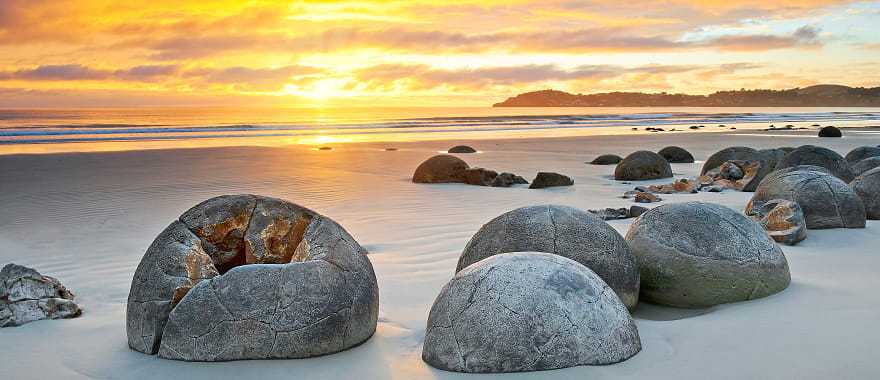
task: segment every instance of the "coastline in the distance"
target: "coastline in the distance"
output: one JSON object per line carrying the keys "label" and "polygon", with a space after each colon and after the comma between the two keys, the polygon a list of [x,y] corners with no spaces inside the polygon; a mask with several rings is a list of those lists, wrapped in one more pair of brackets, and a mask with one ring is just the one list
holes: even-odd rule
{"label": "coastline in the distance", "polygon": [[721,91],[706,95],[671,94],[667,93],[618,92],[587,94],[573,94],[556,90],[545,90],[522,93],[499,103],[493,104],[493,107],[674,107],[679,106],[694,107],[880,107],[880,87],[867,88],[838,85],[816,85],[810,87],[781,90],[747,90]]}

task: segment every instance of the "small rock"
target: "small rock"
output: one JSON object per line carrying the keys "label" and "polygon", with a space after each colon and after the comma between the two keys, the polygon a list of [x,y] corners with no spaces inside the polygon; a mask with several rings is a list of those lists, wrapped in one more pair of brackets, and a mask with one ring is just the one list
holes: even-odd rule
{"label": "small rock", "polygon": [[529,184],[529,182],[522,177],[511,173],[503,172],[505,173],[498,174],[491,183],[490,186],[495,187],[509,187],[516,184]]}
{"label": "small rock", "polygon": [[460,153],[458,154],[467,153],[475,153],[478,151],[477,150],[469,146],[463,145],[458,145],[460,146],[455,146],[449,149],[447,153]]}
{"label": "small rock", "polygon": [[747,215],[760,224],[776,242],[782,243],[788,245],[794,245],[806,238],[807,231],[805,218],[802,210],[798,204],[792,201],[779,199],[775,199],[761,203],[753,203]]}
{"label": "small rock", "polygon": [[396,151],[399,149],[397,148],[392,147],[388,147],[383,150],[388,151]]}
{"label": "small rock", "polygon": [[730,161],[728,161],[721,165],[719,173],[720,177],[727,180],[736,181],[742,179],[744,175],[743,171],[737,165]]}
{"label": "small rock", "polygon": [[572,186],[575,182],[569,177],[561,174],[550,172],[539,172],[529,188],[532,189],[538,189],[550,187],[563,186]]}
{"label": "small rock", "polygon": [[595,215],[604,220],[611,220],[626,219],[631,217],[628,208],[606,208],[599,210],[587,210],[587,212]]}
{"label": "small rock", "polygon": [[589,163],[595,165],[608,165],[617,164],[624,159],[620,158],[622,157],[612,154],[605,154],[599,156]]}
{"label": "small rock", "polygon": [[54,319],[71,318],[80,316],[82,312],[79,306],[73,301],[76,296],[55,278],[42,275],[34,269],[14,264],[7,264],[0,272],[0,327],[18,326],[29,322],[46,319]]}
{"label": "small rock", "polygon": [[653,203],[662,201],[661,198],[653,194],[645,192],[636,192],[634,196],[634,201],[638,203]]}
{"label": "small rock", "polygon": [[463,175],[464,183],[472,185],[484,186],[488,186],[493,183],[497,176],[498,176],[497,172],[490,170],[482,168],[468,168],[463,171]]}
{"label": "small rock", "polygon": [[833,126],[827,126],[825,127],[820,129],[819,133],[818,134],[819,137],[842,137],[842,132],[837,128]]}
{"label": "small rock", "polygon": [[332,147],[324,146],[323,147],[319,147],[318,150],[323,151],[327,151],[332,150]]}
{"label": "small rock", "polygon": [[638,217],[651,209],[645,207],[636,205],[632,205],[629,209],[629,216],[632,217]]}

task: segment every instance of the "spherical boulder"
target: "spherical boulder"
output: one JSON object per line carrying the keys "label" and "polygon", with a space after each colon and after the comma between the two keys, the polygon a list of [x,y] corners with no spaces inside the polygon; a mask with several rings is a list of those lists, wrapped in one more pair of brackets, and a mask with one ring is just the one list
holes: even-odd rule
{"label": "spherical boulder", "polygon": [[867,218],[874,220],[880,220],[880,168],[876,168],[868,171],[857,177],[850,185],[853,190],[861,199],[865,207]]}
{"label": "spherical boulder", "polygon": [[470,167],[467,163],[459,158],[450,155],[442,154],[432,157],[420,164],[415,171],[412,180],[415,183],[441,183],[464,182],[465,178],[465,171]]}
{"label": "spherical boulder", "polygon": [[664,148],[657,152],[661,156],[669,163],[694,163],[694,158],[691,153],[681,147],[673,146],[664,147]]}
{"label": "spherical boulder", "polygon": [[790,284],[790,274],[787,262],[781,250],[758,223],[727,207],[703,202],[688,202],[659,206],[645,213],[631,225],[625,237],[637,259],[641,273],[641,298],[646,301],[664,305],[689,308],[704,307],[765,297],[785,289]]}
{"label": "spherical boulder", "polygon": [[852,164],[851,167],[853,174],[857,176],[877,167],[880,167],[880,156],[876,157],[869,157]]}
{"label": "spherical boulder", "polygon": [[845,157],[845,158],[849,163],[853,164],[870,157],[876,157],[880,156],[880,147],[868,146],[861,146],[863,147],[858,147],[850,151]]}
{"label": "spherical boulder", "polygon": [[165,229],[147,250],[134,275],[127,305],[127,326],[128,344],[132,349],[170,359],[193,361],[224,361],[229,360],[309,357],[337,352],[366,341],[375,332],[378,313],[378,291],[376,278],[365,250],[340,226],[330,219],[315,212],[284,200],[252,195],[229,195],[210,199],[190,209]]}
{"label": "spherical boulder", "polygon": [[614,175],[616,180],[646,180],[673,177],[673,175],[670,164],[663,157],[656,153],[648,151],[638,151],[629,155],[625,158],[616,166]]}
{"label": "spherical boulder", "polygon": [[422,355],[422,359],[433,367],[450,371],[473,373],[495,373],[545,370],[583,365],[600,365],[616,363],[628,359],[640,351],[641,345],[637,328],[626,308],[603,280],[592,271],[572,260],[554,254],[531,252],[518,252],[497,255],[478,262],[460,271],[445,285],[436,299],[429,314]]}
{"label": "spherical boulder", "polygon": [[460,154],[465,153],[475,153],[478,151],[477,150],[469,146],[463,145],[459,145],[453,147],[448,150],[448,153],[456,153]]}
{"label": "spherical boulder", "polygon": [[776,167],[777,170],[800,165],[812,165],[824,167],[836,176],[846,182],[851,181],[854,176],[848,162],[841,156],[832,150],[822,147],[810,145],[805,145],[799,147],[784,157],[779,162]]}
{"label": "spherical boulder", "polygon": [[617,164],[623,160],[621,157],[613,154],[606,154],[596,157],[592,162],[591,160],[590,164],[595,165],[608,165]]}
{"label": "spherical boulder", "polygon": [[746,212],[750,213],[752,208],[774,199],[783,199],[795,202],[800,206],[803,211],[808,229],[842,228],[865,228],[865,207],[859,198],[845,182],[827,172],[811,169],[807,166],[777,170],[766,177],[759,185],[750,201],[746,207]]}
{"label": "spherical boulder", "polygon": [[833,126],[828,126],[821,128],[818,134],[818,137],[838,137],[836,138],[842,137],[842,133],[841,130]]}
{"label": "spherical boulder", "polygon": [[579,262],[598,274],[617,294],[628,308],[634,308],[638,302],[639,286],[639,274],[635,259],[622,236],[603,220],[596,215],[566,206],[552,205],[542,205],[524,207],[507,212],[486,223],[468,242],[458,261],[456,272],[461,270],[476,262],[495,255],[510,252],[531,251],[553,253]]}
{"label": "spherical boulder", "polygon": [[703,175],[707,172],[720,166],[726,162],[731,161],[749,161],[758,160],[760,157],[757,150],[747,147],[728,147],[717,152],[710,156],[705,162],[701,170],[701,175]]}
{"label": "spherical boulder", "polygon": [[774,171],[778,163],[788,152],[780,148],[775,149],[763,149],[757,151],[762,157],[768,167],[769,171]]}
{"label": "spherical boulder", "polygon": [[538,172],[535,178],[529,187],[531,189],[539,189],[551,187],[568,186],[574,186],[574,181],[569,177],[562,174],[551,172]]}

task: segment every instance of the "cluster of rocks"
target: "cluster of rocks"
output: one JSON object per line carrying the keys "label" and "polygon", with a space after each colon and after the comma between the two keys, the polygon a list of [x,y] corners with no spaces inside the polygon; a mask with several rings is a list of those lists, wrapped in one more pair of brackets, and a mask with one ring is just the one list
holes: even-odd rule
{"label": "cluster of rocks", "polygon": [[[503,172],[499,174],[495,171],[487,169],[471,167],[463,160],[451,155],[442,154],[430,158],[418,166],[415,171],[412,179],[413,183],[461,183],[480,186],[501,187],[508,187],[521,184],[530,184],[523,177],[510,173]],[[560,186],[572,186],[574,182],[571,178],[562,174],[550,172],[539,172],[528,188],[537,189]]]}
{"label": "cluster of rocks", "polygon": [[75,296],[58,280],[52,277],[42,275],[34,269],[10,263],[5,266],[0,271],[0,327],[17,326],[37,320],[71,318],[81,316],[82,310],[74,301]]}
{"label": "cluster of rocks", "polygon": [[134,350],[170,359],[193,361],[217,361],[280,358],[301,358],[334,353],[362,343],[375,333],[378,314],[378,290],[376,278],[366,251],[337,223],[315,212],[284,200],[252,195],[230,195],[212,198],[188,210],[159,234],[144,255],[134,275],[127,303],[126,326],[129,346]]}
{"label": "cluster of rocks", "polygon": [[587,210],[587,212],[595,215],[604,220],[618,220],[638,217],[649,209],[645,207],[633,205],[634,206],[619,208],[608,208],[592,210]]}
{"label": "cluster of rocks", "polygon": [[755,202],[746,211],[748,216],[760,224],[776,242],[782,243],[788,245],[795,245],[806,238],[807,230],[804,214],[798,203],[788,200],[775,199],[765,202]]}
{"label": "cluster of rocks", "polygon": [[463,183],[472,185],[498,187],[509,187],[516,184],[529,184],[524,178],[511,173],[498,173],[492,170],[481,168],[471,168],[464,160],[450,155],[442,154],[430,158],[418,166],[414,173],[412,181],[416,183]]}

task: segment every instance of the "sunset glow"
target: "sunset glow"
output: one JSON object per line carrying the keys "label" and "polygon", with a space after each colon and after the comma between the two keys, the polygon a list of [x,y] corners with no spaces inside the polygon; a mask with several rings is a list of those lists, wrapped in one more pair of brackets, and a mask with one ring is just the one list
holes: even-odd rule
{"label": "sunset glow", "polygon": [[348,106],[486,106],[521,92],[551,88],[572,92],[631,91],[706,93],[718,90],[744,88],[786,88],[825,83],[865,86],[880,86],[880,35],[875,21],[880,17],[880,3],[825,0],[785,1],[730,0],[726,1],[671,0],[661,5],[653,2],[587,1],[304,1],[148,2],[7,0],[0,3],[0,107],[66,107],[216,105]]}

